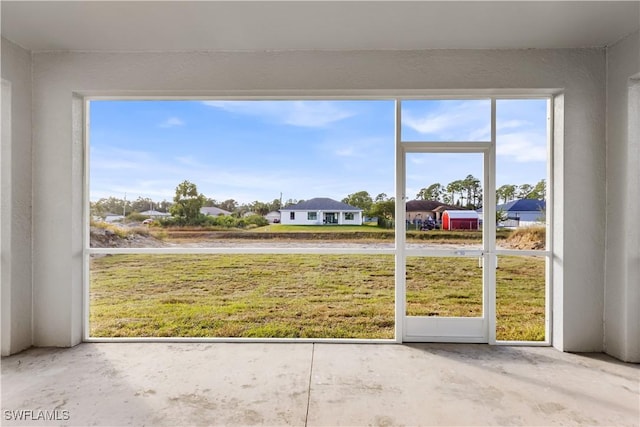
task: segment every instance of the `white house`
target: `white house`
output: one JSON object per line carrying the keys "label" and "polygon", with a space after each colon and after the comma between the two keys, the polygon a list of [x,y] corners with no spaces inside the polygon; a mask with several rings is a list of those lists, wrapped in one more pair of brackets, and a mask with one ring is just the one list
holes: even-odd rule
{"label": "white house", "polygon": [[[502,204],[496,206],[496,212],[505,212],[506,218],[498,224],[501,226],[508,227],[519,227],[535,225],[545,222],[546,203],[544,200],[528,199],[521,199]],[[482,209],[479,209],[478,212],[482,219],[483,214]]]}
{"label": "white house", "polygon": [[520,227],[543,223],[545,222],[545,214],[546,204],[544,200],[526,199],[509,201],[508,203],[497,205],[496,210],[498,212],[502,211],[506,213],[507,217],[506,221],[504,221],[504,226]]}
{"label": "white house", "polygon": [[316,198],[296,204],[281,209],[281,224],[298,225],[362,225],[363,219],[363,210],[329,198]]}

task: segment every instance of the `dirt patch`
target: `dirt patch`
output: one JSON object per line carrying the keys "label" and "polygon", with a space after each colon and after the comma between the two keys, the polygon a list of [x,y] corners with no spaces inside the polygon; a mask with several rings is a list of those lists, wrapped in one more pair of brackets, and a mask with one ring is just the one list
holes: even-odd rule
{"label": "dirt patch", "polygon": [[166,246],[164,242],[154,237],[140,234],[134,231],[131,231],[126,233],[118,233],[106,228],[90,227],[90,248],[135,248],[158,247],[162,247]]}
{"label": "dirt patch", "polygon": [[503,246],[510,249],[529,250],[544,250],[546,241],[546,229],[543,227],[527,227],[525,228],[517,229],[510,235],[502,245]]}

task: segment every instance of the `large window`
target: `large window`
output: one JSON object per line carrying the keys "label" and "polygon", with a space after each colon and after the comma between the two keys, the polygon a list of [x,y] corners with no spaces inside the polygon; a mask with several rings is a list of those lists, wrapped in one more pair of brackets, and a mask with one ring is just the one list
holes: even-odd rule
{"label": "large window", "polygon": [[392,219],[392,210],[374,214],[378,204],[387,203],[393,196],[394,100],[107,100],[89,100],[89,189],[91,220],[88,294],[89,302],[88,337],[319,338],[394,339],[393,231],[374,222],[339,227],[344,204],[383,218]]}
{"label": "large window", "polygon": [[549,98],[505,99],[487,97],[478,99],[290,100],[116,100],[88,99],[88,189],[87,306],[86,339],[161,337],[234,338],[360,339],[431,340],[479,342],[549,342],[550,234]]}

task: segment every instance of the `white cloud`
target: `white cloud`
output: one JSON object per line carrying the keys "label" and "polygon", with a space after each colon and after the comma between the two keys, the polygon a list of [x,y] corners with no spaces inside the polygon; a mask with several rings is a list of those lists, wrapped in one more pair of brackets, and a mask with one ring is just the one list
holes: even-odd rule
{"label": "white cloud", "polygon": [[531,124],[531,122],[520,120],[503,120],[505,121],[498,120],[497,123],[497,131],[502,131],[500,130],[519,128],[532,125]]}
{"label": "white cloud", "polygon": [[342,157],[353,157],[356,155],[355,151],[353,147],[345,147],[343,148],[339,148],[333,153],[337,156]]}
{"label": "white cloud", "polygon": [[159,123],[159,127],[164,128],[168,128],[180,126],[182,126],[186,123],[184,121],[177,117],[170,117],[165,121],[160,124]]}
{"label": "white cloud", "polygon": [[[428,136],[428,139],[442,141],[448,140],[453,141],[474,141],[490,139],[490,110],[486,101],[469,100],[471,101],[421,101],[408,108],[403,107],[402,125],[406,126],[420,134]],[[428,112],[418,110],[424,110],[428,106]]]}
{"label": "white cloud", "polygon": [[120,170],[124,169],[139,170],[152,159],[151,154],[144,151],[123,149],[114,147],[107,147],[99,148],[92,145],[90,155],[90,166],[92,170]]}
{"label": "white cloud", "polygon": [[497,156],[504,156],[511,157],[514,161],[522,163],[529,162],[546,162],[547,158],[546,137],[542,135],[531,132],[519,132],[517,133],[500,134],[497,141],[496,152]]}
{"label": "white cloud", "polygon": [[338,103],[329,101],[202,101],[205,105],[225,110],[233,113],[260,117],[267,121],[277,123],[301,127],[309,127],[313,128],[324,127],[330,124],[352,116],[356,114],[343,108]]}

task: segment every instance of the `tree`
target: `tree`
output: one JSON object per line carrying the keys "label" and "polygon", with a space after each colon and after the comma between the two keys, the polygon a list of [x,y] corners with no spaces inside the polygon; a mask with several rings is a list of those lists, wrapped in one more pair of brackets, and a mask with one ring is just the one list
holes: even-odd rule
{"label": "tree", "polygon": [[169,212],[170,209],[172,205],[172,203],[168,201],[163,199],[160,203],[157,203],[156,208],[158,211],[163,212]]}
{"label": "tree", "polygon": [[289,200],[288,198],[284,204],[284,208],[285,207],[291,206],[302,202],[305,200],[300,200],[292,199],[290,198]]}
{"label": "tree", "polygon": [[228,199],[218,204],[218,207],[225,210],[230,212],[234,212],[238,206],[238,202],[233,199]]}
{"label": "tree", "polygon": [[379,202],[387,200],[388,198],[386,193],[380,193],[376,196],[375,201],[375,202]]}
{"label": "tree", "polygon": [[416,196],[416,199],[421,200],[425,200],[442,201],[442,198],[446,190],[440,183],[436,183],[421,189]]}
{"label": "tree", "polygon": [[[452,182],[447,185],[446,190],[449,194],[449,203],[455,203],[461,206],[461,201],[464,197],[464,189],[463,185],[462,180],[457,180]],[[456,194],[460,195],[456,201]]]}
{"label": "tree", "polygon": [[214,199],[210,198],[206,198],[204,203],[203,206],[204,207],[213,207],[217,206],[218,202]]}
{"label": "tree", "polygon": [[373,204],[373,200],[367,191],[361,191],[351,194],[349,194],[346,198],[342,199],[342,202],[361,209],[364,211],[365,216],[368,216],[368,214],[371,210]]}
{"label": "tree", "polygon": [[282,205],[282,203],[280,199],[274,199],[269,206],[269,211],[277,211],[281,209]]}
{"label": "tree", "polygon": [[498,203],[501,200],[505,203],[514,199],[516,194],[516,185],[506,184],[498,188],[496,192],[496,198],[498,199]]}
{"label": "tree", "polygon": [[395,197],[388,198],[384,197],[377,197],[375,203],[373,203],[370,211],[370,215],[380,217],[387,219],[393,219],[395,216]]}
{"label": "tree", "polygon": [[523,199],[528,198],[529,194],[531,193],[533,189],[532,185],[528,184],[523,184],[518,187],[517,198],[519,199]]}
{"label": "tree", "polygon": [[259,201],[254,201],[251,206],[251,211],[261,216],[263,216],[270,212],[270,205]]}
{"label": "tree", "polygon": [[546,200],[546,180],[542,179],[537,183],[529,193],[526,198],[531,199],[542,200]]}
{"label": "tree", "polygon": [[461,181],[462,190],[466,192],[467,204],[466,206],[470,208],[475,209],[481,205],[482,197],[482,188],[480,184],[480,180],[476,178],[472,175],[468,175],[465,179]]}
{"label": "tree", "polygon": [[126,210],[130,211],[134,211],[141,212],[149,210],[152,210],[153,208],[154,203],[152,199],[148,198],[146,198],[138,197],[135,201],[131,202],[130,207],[131,208]]}
{"label": "tree", "polygon": [[176,193],[174,197],[174,203],[170,210],[171,214],[184,220],[188,224],[195,223],[200,214],[200,210],[204,204],[205,198],[203,195],[198,193],[196,184],[190,182],[185,180],[176,187]]}
{"label": "tree", "polygon": [[501,209],[496,211],[496,226],[497,226],[502,222],[506,221],[508,218],[508,213],[505,211]]}

